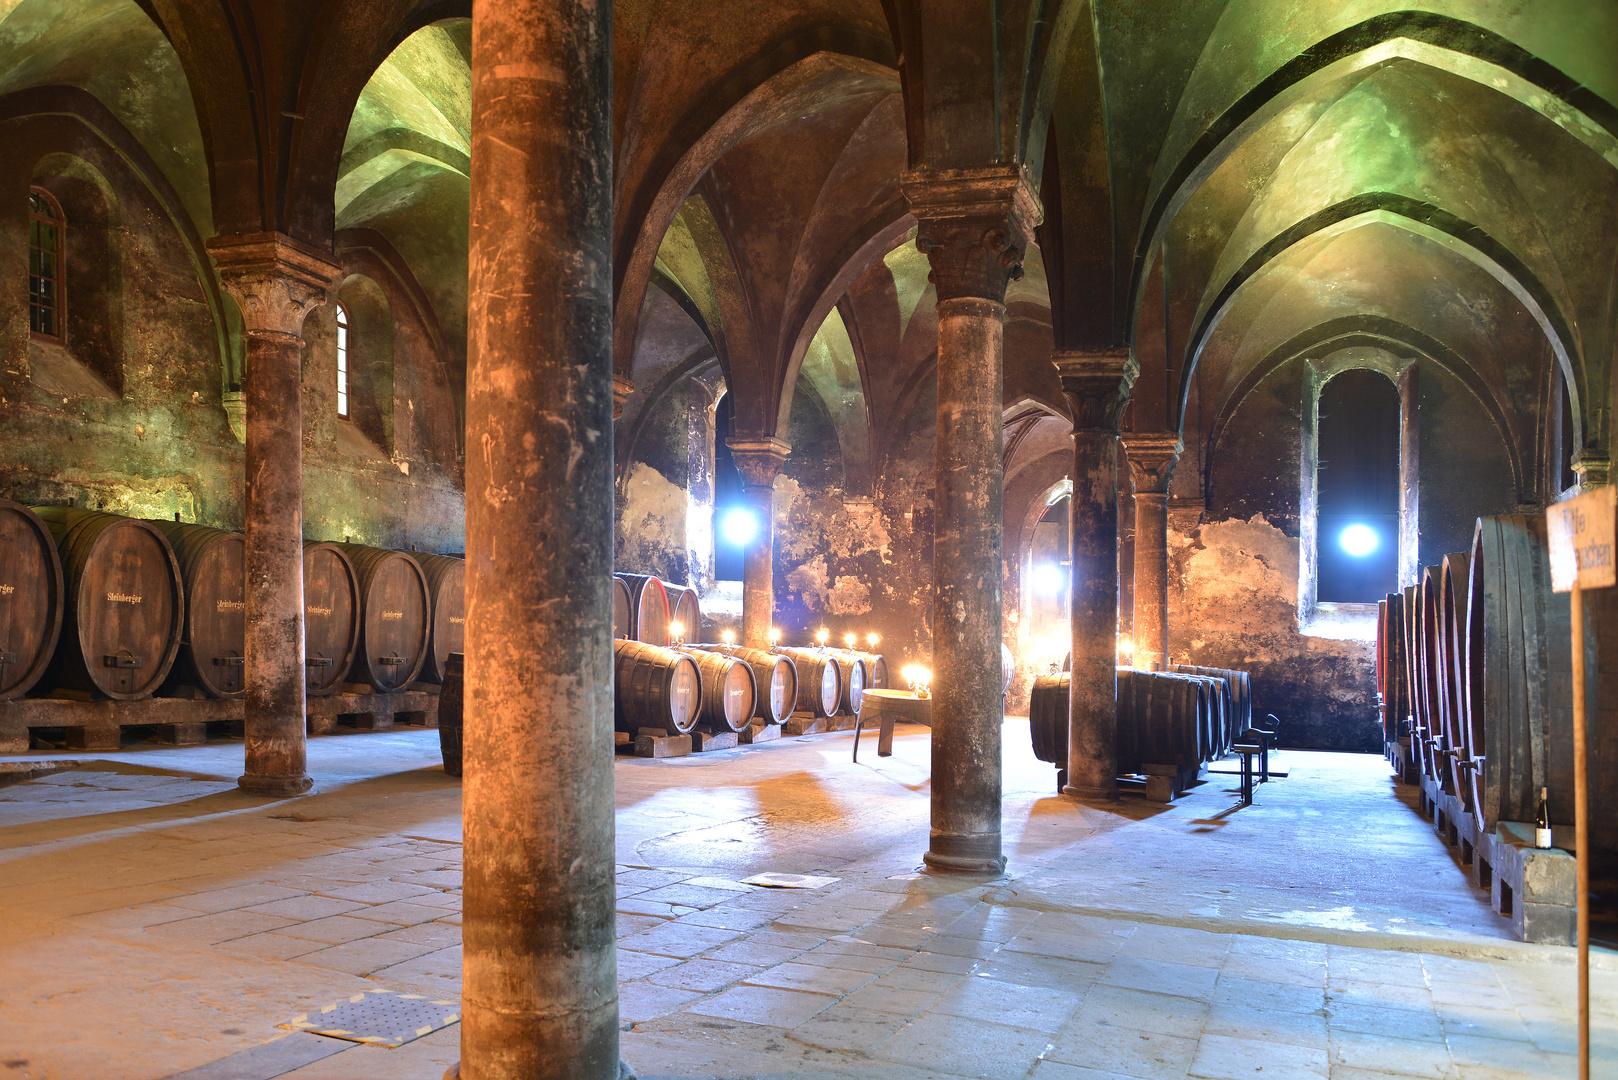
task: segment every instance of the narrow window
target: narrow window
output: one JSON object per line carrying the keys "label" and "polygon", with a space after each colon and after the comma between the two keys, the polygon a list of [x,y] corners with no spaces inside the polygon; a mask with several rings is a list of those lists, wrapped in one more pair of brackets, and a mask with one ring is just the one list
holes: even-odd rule
{"label": "narrow window", "polygon": [[1069,544],[1071,501],[1069,495],[1063,495],[1048,505],[1034,529],[1029,562],[1029,644],[1037,664],[1049,660],[1061,660],[1071,638],[1070,611],[1072,561]]}
{"label": "narrow window", "polygon": [[54,198],[42,188],[32,188],[29,195],[30,222],[29,245],[29,308],[31,333],[38,337],[62,343],[65,329],[64,259],[65,218]]}
{"label": "narrow window", "polygon": [[744,484],[727,441],[732,429],[733,400],[727,392],[717,404],[715,414],[714,520],[715,579],[721,581],[740,581],[743,576],[744,553],[758,533],[759,526],[752,508],[747,501]]}
{"label": "narrow window", "polygon": [[1397,586],[1400,500],[1400,399],[1392,380],[1372,370],[1353,370],[1333,377],[1321,391],[1318,407],[1317,509],[1318,601],[1330,603],[1374,603]]}
{"label": "narrow window", "polygon": [[336,308],[337,399],[337,412],[340,418],[349,418],[348,345],[349,324],[347,311],[340,303]]}

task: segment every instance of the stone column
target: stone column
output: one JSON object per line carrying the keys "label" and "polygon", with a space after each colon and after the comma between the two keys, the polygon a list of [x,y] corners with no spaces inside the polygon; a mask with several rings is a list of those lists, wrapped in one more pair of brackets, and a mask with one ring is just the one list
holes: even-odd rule
{"label": "stone column", "polygon": [[931,832],[925,863],[934,870],[997,873],[1005,867],[1001,838],[1003,692],[1002,688],[1002,420],[1004,300],[1009,284],[1021,276],[1025,245],[1040,217],[1039,203],[1026,174],[1016,165],[967,170],[934,170],[906,174],[901,185],[918,224],[917,248],[929,258],[939,320],[935,519],[932,630],[933,704]]}
{"label": "stone column", "polygon": [[468,1080],[611,1080],[619,1075],[619,1018],[615,938],[612,586],[614,517],[611,220],[611,5],[507,0],[473,7],[467,413],[467,624],[464,737],[464,946],[460,1076]]}
{"label": "stone column", "polygon": [[726,439],[736,466],[744,481],[744,497],[758,522],[758,534],[743,555],[743,590],[742,643],[748,647],[766,649],[770,647],[769,632],[773,623],[773,536],[775,519],[774,484],[790,452],[790,445],[774,437]]}
{"label": "stone column", "polygon": [[216,238],[208,243],[222,285],[240,307],[244,326],[245,492],[245,773],[237,781],[243,790],[260,795],[289,796],[308,792],[313,781],[306,775],[306,735],[302,526],[302,335],[305,316],[326,301],[326,293],[340,272],[329,255],[276,232]]}
{"label": "stone column", "polygon": [[1127,403],[1138,367],[1126,349],[1089,351],[1059,350],[1053,358],[1074,417],[1074,460],[1071,511],[1072,590],[1071,601],[1072,662],[1067,794],[1086,799],[1116,799],[1116,729],[1118,601],[1117,448],[1119,416]]}
{"label": "stone column", "polygon": [[1184,443],[1172,432],[1132,432],[1122,435],[1132,476],[1135,517],[1133,581],[1133,635],[1135,667],[1149,670],[1166,662],[1167,626],[1167,513],[1168,487]]}

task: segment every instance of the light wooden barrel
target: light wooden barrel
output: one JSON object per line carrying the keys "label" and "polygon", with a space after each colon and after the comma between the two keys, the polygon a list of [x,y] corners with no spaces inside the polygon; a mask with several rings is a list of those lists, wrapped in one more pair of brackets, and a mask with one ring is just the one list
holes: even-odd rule
{"label": "light wooden barrel", "polygon": [[351,682],[368,684],[384,694],[401,692],[416,678],[425,663],[430,631],[429,620],[430,602],[426,578],[416,560],[400,552],[354,544],[340,544],[354,568],[360,591],[360,645],[349,672]]}
{"label": "light wooden barrel", "polygon": [[22,504],[0,499],[0,701],[21,697],[43,677],[57,648],[64,616],[64,585],[62,564],[54,536],[37,514]]}
{"label": "light wooden barrel", "polygon": [[355,661],[359,646],[361,596],[356,572],[339,544],[306,540],[303,547],[304,581],[306,694],[315,697],[331,695],[344,682]]}
{"label": "light wooden barrel", "polygon": [[797,666],[791,658],[779,652],[722,644],[702,644],[694,647],[732,656],[747,663],[752,669],[758,690],[754,715],[771,724],[782,724],[796,708],[799,695]]}
{"label": "light wooden barrel", "polygon": [[827,650],[808,648],[782,647],[775,651],[792,658],[798,673],[798,694],[797,711],[806,712],[818,717],[832,716],[837,714],[844,698],[842,668]]}
{"label": "light wooden barrel", "polygon": [[659,728],[674,734],[689,733],[700,719],[703,696],[701,675],[694,658],[681,652],[652,644],[625,639],[615,640],[615,725],[620,730],[636,735],[641,728]]}
{"label": "light wooden barrel", "polygon": [[150,523],[167,537],[178,559],[185,588],[185,625],[179,659],[171,677],[185,680],[213,698],[233,698],[245,695],[245,539],[241,534],[166,520],[154,520]]}
{"label": "light wooden barrel", "polygon": [[426,582],[430,604],[430,629],[429,642],[419,677],[422,682],[442,684],[449,654],[465,652],[466,580],[466,565],[463,558],[412,552],[411,556],[421,568]]}
{"label": "light wooden barrel", "polygon": [[699,648],[681,649],[696,662],[702,682],[702,706],[698,723],[712,731],[742,731],[750,725],[758,702],[758,683],[751,666],[741,659],[718,652]]}
{"label": "light wooden barrel", "polygon": [[617,574],[617,578],[625,583],[630,593],[630,638],[641,642],[666,647],[670,642],[668,627],[673,617],[668,594],[663,582],[653,575]]}
{"label": "light wooden barrel", "polygon": [[679,622],[683,627],[683,639],[690,640],[701,638],[702,633],[701,613],[697,591],[693,588],[664,583],[670,607],[670,623]]}

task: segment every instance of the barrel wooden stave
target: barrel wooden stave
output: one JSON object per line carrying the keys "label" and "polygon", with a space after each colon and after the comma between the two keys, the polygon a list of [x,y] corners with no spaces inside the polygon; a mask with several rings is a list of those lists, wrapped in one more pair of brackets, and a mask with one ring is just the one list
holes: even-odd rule
{"label": "barrel wooden stave", "polygon": [[422,682],[441,684],[450,652],[465,653],[466,565],[464,559],[427,553],[411,552],[411,556],[419,565],[425,578],[430,605],[429,640],[419,677]]}
{"label": "barrel wooden stave", "polygon": [[213,698],[235,698],[245,695],[245,539],[241,534],[167,520],[151,520],[151,524],[167,537],[180,565],[185,591],[185,617],[180,656],[170,680],[184,678]]}
{"label": "barrel wooden stave", "polygon": [[357,573],[341,545],[328,542],[304,541],[303,556],[306,695],[320,697],[334,693],[343,683],[359,655],[361,594]]}
{"label": "barrel wooden stave", "polygon": [[62,634],[47,678],[54,686],[85,691],[117,700],[139,700],[150,696],[162,685],[179,653],[184,621],[184,590],[178,562],[165,536],[148,522],[100,512],[60,507],[35,507],[56,541],[64,572],[65,601]]}
{"label": "barrel wooden stave", "polygon": [[702,678],[696,662],[685,653],[644,642],[621,639],[614,642],[615,662],[615,724],[618,729],[635,735],[643,728],[660,728],[672,734],[688,734],[700,719],[702,706]]}
{"label": "barrel wooden stave", "polygon": [[21,697],[45,676],[57,648],[63,623],[65,598],[63,568],[55,539],[47,525],[31,508],[0,498],[0,701]]}

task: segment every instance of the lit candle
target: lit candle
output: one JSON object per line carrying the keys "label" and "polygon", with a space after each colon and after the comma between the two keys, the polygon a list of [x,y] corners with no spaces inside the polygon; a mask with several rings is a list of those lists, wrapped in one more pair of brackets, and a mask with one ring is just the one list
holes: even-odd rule
{"label": "lit candle", "polygon": [[867,635],[868,647],[874,650],[879,644],[881,639],[879,634],[873,632]]}
{"label": "lit candle", "polygon": [[682,622],[677,620],[669,622],[668,627],[669,637],[673,640],[676,645],[683,644],[683,637],[685,628]]}
{"label": "lit candle", "polygon": [[816,632],[816,640],[819,646],[825,647],[829,640],[830,636],[829,629],[822,627]]}
{"label": "lit candle", "polygon": [[772,647],[777,645],[781,638],[782,634],[779,628],[772,626],[769,631],[769,640]]}
{"label": "lit candle", "polygon": [[845,644],[848,649],[853,649],[857,642],[857,635],[853,633],[847,633],[845,636]]}
{"label": "lit candle", "polygon": [[734,630],[726,629],[721,632],[721,640],[724,645],[734,645],[736,640],[736,634]]}

